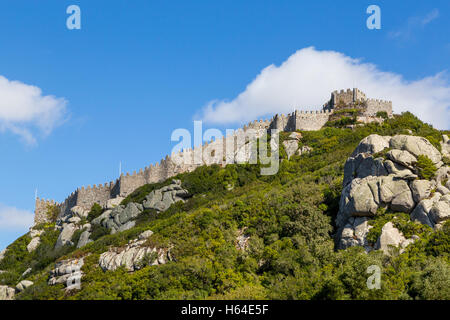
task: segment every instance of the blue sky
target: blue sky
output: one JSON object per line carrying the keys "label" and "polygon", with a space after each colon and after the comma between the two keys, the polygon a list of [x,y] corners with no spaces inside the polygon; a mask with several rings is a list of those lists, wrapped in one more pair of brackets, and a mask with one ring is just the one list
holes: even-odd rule
{"label": "blue sky", "polygon": [[[244,121],[288,110],[292,106],[316,108],[327,100],[331,88],[358,86],[374,97],[393,100],[396,112],[412,109],[438,127],[448,129],[450,90],[448,72],[450,65],[450,4],[446,1],[260,1],[55,1],[1,0],[0,5],[0,207],[0,250],[28,229],[36,187],[39,196],[61,201],[79,186],[103,183],[117,178],[120,160],[124,171],[133,171],[158,161],[170,152],[175,143],[170,141],[171,132],[177,128],[193,129],[193,118],[205,119],[210,126],[236,128]],[[381,9],[381,30],[368,30],[366,7],[376,3]],[[74,3],[81,8],[81,30],[68,30],[66,8]],[[266,95],[254,88],[263,81]],[[16,98],[28,94],[30,99]]]}

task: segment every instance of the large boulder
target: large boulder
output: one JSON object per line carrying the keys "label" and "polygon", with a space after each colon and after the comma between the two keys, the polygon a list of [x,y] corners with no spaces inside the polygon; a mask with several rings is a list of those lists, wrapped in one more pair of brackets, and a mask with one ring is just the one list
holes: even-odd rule
{"label": "large boulder", "polygon": [[72,239],[73,235],[78,228],[75,224],[71,223],[67,224],[64,224],[61,232],[58,237],[55,247],[55,249],[61,248],[62,247],[66,245],[73,245]]}
{"label": "large boulder", "polygon": [[15,294],[15,289],[13,288],[7,287],[9,286],[0,285],[0,301],[5,300],[14,300]]}
{"label": "large boulder", "polygon": [[123,267],[130,272],[138,270],[147,265],[153,265],[164,264],[171,259],[170,254],[168,249],[151,247],[145,245],[148,237],[152,235],[152,232],[146,231],[139,236],[139,238],[131,241],[124,247],[118,248],[110,248],[108,251],[101,254],[99,260],[100,267],[105,271],[113,271],[121,267]]}
{"label": "large boulder", "polygon": [[448,136],[447,135],[443,135],[443,141],[440,143],[441,145],[442,154],[446,157],[450,158],[450,140]]}
{"label": "large boulder", "polygon": [[441,186],[443,181],[448,180],[446,181],[450,180],[450,166],[442,166],[436,171],[435,175],[434,180],[439,187],[440,184]]}
{"label": "large boulder", "polygon": [[80,276],[80,280],[83,275],[81,269],[84,264],[84,258],[79,259],[75,259],[63,260],[55,263],[55,268],[50,271],[50,277],[49,275],[48,285],[52,285],[61,284],[67,285],[68,279],[72,277],[76,271]]}
{"label": "large boulder", "polygon": [[413,241],[409,239],[407,240],[400,231],[396,228],[392,222],[387,222],[382,228],[381,234],[378,239],[375,248],[382,250],[385,254],[390,255],[392,252],[392,247],[399,247],[402,253],[403,249]]}
{"label": "large boulder", "polygon": [[426,155],[432,160],[434,164],[438,164],[442,160],[442,156],[440,152],[426,139],[422,137],[417,136],[403,135],[396,135],[390,139],[390,148],[394,149],[405,150],[412,154],[412,155],[416,157],[420,155]]}
{"label": "large boulder", "polygon": [[436,202],[435,202],[430,210],[429,214],[434,223],[437,224],[445,221],[449,219],[450,217],[450,201],[441,200]]}
{"label": "large boulder", "polygon": [[17,292],[21,292],[25,290],[27,288],[33,285],[34,283],[32,281],[26,280],[22,280],[17,284],[16,289]]}
{"label": "large boulder", "polygon": [[[339,209],[336,219],[336,224],[338,228],[337,237],[338,248],[343,249],[355,245],[367,247],[363,237],[357,236],[354,224],[357,217],[365,217],[369,219],[387,209],[393,212],[401,212],[410,213],[411,220],[425,224],[437,230],[449,219],[450,215],[450,167],[443,165],[441,153],[426,139],[421,137],[402,135],[391,137],[384,137],[377,135],[371,135],[363,139],[344,165],[344,177]],[[420,155],[426,155],[431,159],[438,169],[432,180],[418,180],[417,157]],[[395,235],[388,224],[386,228],[386,238],[391,233]],[[389,147],[384,157],[382,152],[377,159],[373,155],[382,151]],[[384,236],[380,241],[385,241]]]}
{"label": "large boulder", "polygon": [[407,181],[400,179],[393,175],[387,176],[370,176],[363,178],[357,178],[352,180],[352,182],[345,187],[342,192],[339,211],[336,222],[339,227],[344,226],[348,218],[360,216],[372,217],[376,215],[379,208],[389,206],[393,211],[405,212],[409,213],[414,207],[415,204],[409,187]]}
{"label": "large boulder", "polygon": [[90,222],[94,224],[101,224],[102,226],[111,230],[111,234],[127,230],[135,226],[135,220],[143,210],[143,206],[141,204],[130,202],[126,206],[122,205],[115,207],[111,210],[107,210],[98,217]]}
{"label": "large boulder", "polygon": [[424,199],[428,198],[430,196],[433,184],[428,180],[413,180],[410,185],[414,201],[419,202]]}
{"label": "large boulder", "polygon": [[39,237],[44,231],[45,230],[39,230],[31,228],[30,230],[30,234],[29,232],[31,238]]}
{"label": "large boulder", "polygon": [[296,153],[299,149],[299,140],[300,142],[302,136],[300,133],[296,132],[292,132],[288,137],[287,139],[283,141],[283,145],[288,157],[289,160],[291,156],[296,154]]}
{"label": "large boulder", "polygon": [[77,244],[77,248],[79,248],[83,247],[89,243],[93,241],[90,239],[89,238],[91,234],[91,232],[87,230],[85,230],[80,236],[79,240]]}
{"label": "large boulder", "polygon": [[167,186],[157,190],[152,191],[149,195],[147,195],[143,203],[144,209],[153,209],[159,211],[163,211],[167,210],[170,206],[176,202],[180,201],[184,202],[189,196],[189,192],[181,187],[181,181],[177,180],[173,180],[171,184]]}
{"label": "large boulder", "polygon": [[437,185],[436,192],[438,192],[443,195],[445,195],[450,194],[450,190],[446,187],[442,185],[439,185],[438,187]]}
{"label": "large boulder", "polygon": [[421,223],[429,226],[433,228],[434,227],[434,223],[432,219],[430,219],[429,213],[433,205],[433,200],[427,199],[425,199],[419,202],[419,203],[412,212],[410,216],[411,220],[413,221],[417,221]]}
{"label": "large boulder", "polygon": [[378,193],[374,190],[378,188],[377,185],[378,177],[370,176],[362,179],[358,178],[355,179],[343,189],[340,202],[340,209],[337,218],[337,226],[344,226],[348,218],[354,216],[374,216],[377,211],[379,203]]}
{"label": "large boulder", "polygon": [[418,178],[419,177],[415,174],[409,169],[401,165],[390,160],[385,160],[384,164],[389,174],[391,174],[399,178],[407,180],[413,180]]}
{"label": "large boulder", "polygon": [[36,238],[32,238],[32,239],[27,246],[27,251],[31,253],[33,251],[39,246],[40,242],[40,237],[34,237]]}
{"label": "large boulder", "polygon": [[368,218],[364,217],[351,217],[347,222],[344,228],[342,228],[340,238],[338,245],[338,249],[345,249],[352,246],[363,246],[368,252],[372,249],[369,244],[367,240],[367,235],[372,227],[368,223]]}
{"label": "large boulder", "polygon": [[284,140],[283,143],[284,148],[288,157],[289,160],[291,156],[296,154],[296,153],[299,148],[298,141],[296,140]]}
{"label": "large boulder", "polygon": [[349,157],[346,162],[344,168],[344,174],[343,187],[349,184],[353,179],[358,178],[364,178],[370,176],[380,176],[389,175],[383,163],[383,158],[378,158],[374,159],[372,156],[366,153],[362,153],[353,157]]}
{"label": "large boulder", "polygon": [[89,213],[89,210],[86,210],[80,206],[75,206],[70,209],[70,210],[72,214],[72,217],[77,217],[81,219],[87,217]]}
{"label": "large boulder", "polygon": [[107,219],[111,217],[110,216],[112,212],[112,210],[107,210],[104,212],[99,216],[91,221],[92,224],[97,224],[97,225],[101,224],[102,221]]}
{"label": "large boulder", "polygon": [[125,198],[118,196],[118,197],[111,199],[106,202],[105,209],[112,209],[116,207],[121,204],[121,203]]}
{"label": "large boulder", "polygon": [[406,150],[402,150],[394,149],[395,150],[391,150],[385,155],[392,161],[410,169],[412,169],[414,164],[417,162],[417,158],[407,151]]}
{"label": "large boulder", "polygon": [[352,156],[356,156],[358,154],[363,153],[367,153],[372,154],[380,152],[386,148],[390,147],[389,146],[390,137],[385,137],[375,134],[373,134],[366,137],[362,140],[361,141],[353,153]]}

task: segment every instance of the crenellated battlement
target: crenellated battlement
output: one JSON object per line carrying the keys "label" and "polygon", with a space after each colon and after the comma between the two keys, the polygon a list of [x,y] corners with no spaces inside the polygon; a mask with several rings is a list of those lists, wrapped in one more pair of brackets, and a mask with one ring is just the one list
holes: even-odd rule
{"label": "crenellated battlement", "polygon": [[[206,142],[201,146],[186,149],[166,156],[155,164],[150,164],[143,169],[137,171],[122,173],[118,179],[102,184],[83,186],[71,193],[61,204],[52,200],[36,199],[35,216],[35,224],[47,221],[47,210],[49,205],[57,205],[60,209],[60,215],[65,215],[75,206],[79,206],[88,211],[94,203],[105,205],[108,200],[119,196],[124,198],[141,186],[150,183],[156,183],[185,172],[190,172],[202,165],[234,163],[235,159],[229,159],[230,154],[234,157],[237,150],[238,142],[243,139],[248,140],[248,133],[251,128],[258,136],[270,129],[277,129],[281,131],[310,130],[318,130],[322,128],[334,112],[337,105],[343,103],[350,106],[358,102],[365,110],[362,117],[368,121],[381,111],[385,111],[390,117],[392,113],[392,102],[378,99],[367,99],[365,93],[357,88],[331,92],[331,99],[323,104],[321,110],[306,111],[302,110],[296,110],[287,114],[276,114],[269,120],[254,120],[224,137]],[[210,156],[219,150],[216,157]],[[231,149],[231,153],[226,152]],[[209,157],[204,157],[205,153]]]}
{"label": "crenellated battlement", "polygon": [[36,196],[35,203],[35,211],[34,224],[37,225],[37,224],[51,222],[48,215],[48,210],[49,206],[61,206],[61,204],[49,199],[44,199],[37,197]]}

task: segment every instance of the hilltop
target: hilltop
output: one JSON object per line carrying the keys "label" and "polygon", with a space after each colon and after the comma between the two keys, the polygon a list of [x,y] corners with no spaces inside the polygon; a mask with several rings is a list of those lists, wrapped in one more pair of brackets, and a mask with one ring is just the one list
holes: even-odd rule
{"label": "hilltop", "polygon": [[[261,133],[260,138],[275,126],[280,129],[279,170],[275,175],[261,175],[262,164],[234,164],[218,163],[202,164],[154,181],[141,180],[141,185],[91,203],[83,202],[64,205],[54,202],[39,201],[36,223],[29,232],[12,243],[0,257],[0,292],[4,298],[27,299],[450,299],[450,227],[447,203],[450,173],[448,132],[440,132],[409,113],[394,116],[389,109],[370,111],[361,91],[341,91],[349,99],[331,99],[317,115],[329,117],[317,128],[301,128],[302,113],[274,117],[269,121],[255,122]],[[373,194],[354,187],[376,179],[379,186],[392,177],[392,198],[373,199],[373,205],[363,206]],[[381,289],[372,290],[367,287],[367,268],[374,265],[382,269]],[[418,212],[419,205],[429,200],[429,206]],[[430,184],[423,188],[411,188],[415,180],[418,185]],[[396,235],[397,242],[388,241],[387,235]],[[80,270],[79,278],[73,277],[72,270]],[[118,185],[127,179],[125,175],[118,180]]]}

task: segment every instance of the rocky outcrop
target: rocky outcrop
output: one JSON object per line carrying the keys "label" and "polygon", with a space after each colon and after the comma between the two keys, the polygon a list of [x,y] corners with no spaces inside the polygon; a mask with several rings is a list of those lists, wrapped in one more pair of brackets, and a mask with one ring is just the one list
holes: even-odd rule
{"label": "rocky outcrop", "polygon": [[389,144],[391,137],[386,137],[375,134],[373,134],[366,137],[362,140],[361,141],[355,150],[352,154],[352,157],[356,156],[356,155],[365,153],[372,154],[377,153],[389,147]]}
{"label": "rocky outcrop", "polygon": [[[306,146],[299,147],[299,141],[300,141],[302,137],[301,133],[296,132],[292,132],[283,142],[284,150],[285,150],[289,160],[293,155],[298,155],[307,154],[311,152],[312,148],[308,146],[304,145]],[[274,149],[277,147],[271,145],[271,148]]]}
{"label": "rocky outcrop", "polygon": [[421,223],[429,226],[433,228],[434,226],[434,220],[430,219],[429,212],[430,214],[430,210],[433,206],[434,202],[435,202],[439,199],[424,199],[419,202],[411,214],[410,217],[412,221],[417,221]]}
{"label": "rocky outcrop", "polygon": [[442,156],[440,152],[426,139],[422,137],[417,136],[405,135],[398,135],[391,138],[389,143],[389,147],[393,149],[403,150],[407,151],[416,157],[420,155],[426,155],[432,160],[434,164],[438,164],[442,161]]}
{"label": "rocky outcrop", "polygon": [[342,231],[340,241],[338,245],[338,249],[345,249],[352,246],[362,246],[367,250],[365,251],[369,251],[373,248],[370,247],[366,237],[368,233],[372,227],[368,223],[368,218],[364,217],[351,217],[347,222]]}
{"label": "rocky outcrop", "polygon": [[105,206],[103,207],[106,209],[112,209],[120,205],[121,203],[125,198],[118,196],[118,197],[111,199],[107,201]]}
{"label": "rocky outcrop", "polygon": [[131,202],[126,205],[119,205],[115,206],[119,201],[114,202],[110,200],[105,207],[112,207],[112,209],[108,209],[99,216],[91,221],[92,224],[102,225],[104,227],[110,229],[112,234],[130,229],[134,227],[136,218],[145,210],[153,209],[157,211],[166,211],[174,202],[183,201],[189,196],[189,192],[181,187],[181,181],[177,180],[173,180],[171,184],[153,191],[145,197],[143,204],[135,203]]}
{"label": "rocky outcrop", "polygon": [[450,196],[448,193],[447,195],[440,197],[439,201],[434,202],[429,212],[429,215],[435,224],[439,224],[449,219],[450,217]]}
{"label": "rocky outcrop", "polygon": [[32,238],[28,245],[27,246],[27,251],[31,253],[33,251],[39,246],[40,242],[40,236],[43,232],[43,230],[38,230],[30,229],[30,237]]}
{"label": "rocky outcrop", "polygon": [[5,300],[14,300],[15,294],[15,289],[7,286],[0,285],[0,301]]}
{"label": "rocky outcrop", "polygon": [[124,231],[129,229],[135,226],[135,220],[143,210],[143,205],[131,202],[125,206],[124,205],[120,205],[110,210],[105,211],[102,215],[95,219],[91,221],[93,225],[94,224],[99,224],[108,229],[111,230],[111,234]]}
{"label": "rocky outcrop", "polygon": [[296,154],[296,153],[299,148],[299,142],[301,139],[301,134],[297,132],[292,132],[288,137],[287,139],[283,141],[283,145],[288,157],[289,160],[291,156]]}
{"label": "rocky outcrop", "polygon": [[89,212],[90,211],[86,210],[80,206],[75,206],[70,209],[71,213],[70,217],[76,217],[80,219],[87,218]]}
{"label": "rocky outcrop", "polygon": [[80,282],[83,275],[81,269],[84,264],[84,258],[79,259],[72,259],[60,261],[55,264],[55,269],[51,270],[48,282],[48,285],[64,284],[67,288],[69,283],[70,288],[70,281],[72,277],[73,279],[74,274],[79,275]]}
{"label": "rocky outcrop", "polygon": [[27,288],[33,285],[34,283],[32,281],[26,280],[21,280],[16,286],[16,290],[17,292],[21,292],[23,291]]}
{"label": "rocky outcrop", "polygon": [[31,273],[32,269],[31,267],[29,268],[22,273],[21,277],[23,278],[27,276],[27,275]]}
{"label": "rocky outcrop", "polygon": [[392,222],[388,222],[382,227],[381,234],[378,239],[376,244],[375,249],[381,249],[385,254],[389,255],[392,253],[393,247],[400,247],[400,253],[402,253],[407,246],[412,243],[416,239],[406,239],[400,231],[396,228]]}
{"label": "rocky outcrop", "polygon": [[109,251],[102,253],[99,259],[99,266],[105,271],[113,271],[121,267],[125,267],[125,269],[131,272],[138,270],[147,265],[153,265],[164,264],[171,259],[169,249],[145,246],[148,237],[154,234],[150,231],[146,231],[139,236],[139,238],[131,241],[124,247],[118,248],[111,248]]}
{"label": "rocky outcrop", "polygon": [[[60,248],[66,245],[76,245],[72,240],[74,234],[77,230],[86,229],[90,229],[90,224],[86,224],[82,225],[83,221],[88,217],[89,211],[84,209],[79,206],[75,206],[70,209],[69,213],[63,215],[57,219],[55,227],[57,230],[61,230],[54,249]],[[88,238],[86,239],[86,234],[82,235],[83,240],[81,244],[84,245],[90,242]],[[78,245],[80,242],[78,240]]]}
{"label": "rocky outcrop", "polygon": [[429,197],[431,193],[433,185],[434,184],[430,181],[426,180],[413,180],[410,185],[414,201],[419,202]]}
{"label": "rocky outcrop", "polygon": [[[339,210],[336,220],[338,228],[338,248],[344,249],[350,246],[359,245],[369,249],[364,236],[368,231],[367,227],[362,226],[359,230],[366,230],[356,236],[355,222],[359,217],[372,218],[387,209],[393,212],[401,212],[410,213],[411,220],[418,221],[431,227],[439,226],[446,220],[450,218],[450,209],[448,200],[450,196],[450,190],[441,184],[450,178],[450,167],[443,165],[441,154],[426,138],[404,135],[398,135],[393,137],[374,135],[370,135],[362,140],[345,164],[344,169],[343,190],[341,196]],[[433,180],[418,179],[417,159],[418,155],[425,155],[429,157],[438,169]],[[385,158],[381,155],[385,149]],[[373,157],[377,153],[382,156]]]}
{"label": "rocky outcrop", "polygon": [[90,239],[89,238],[91,234],[90,229],[90,223],[89,225],[89,229],[86,230],[81,233],[79,240],[77,244],[77,248],[79,248],[83,247],[89,243],[92,242],[94,242]]}
{"label": "rocky outcrop", "polygon": [[173,180],[171,184],[167,186],[157,190],[152,191],[149,195],[147,195],[143,204],[144,209],[154,209],[158,211],[164,211],[168,209],[171,205],[179,201],[185,202],[183,201],[190,196],[188,191],[182,188],[180,180]]}
{"label": "rocky outcrop", "polygon": [[59,235],[54,249],[58,249],[64,246],[69,245],[74,245],[73,241],[72,243],[72,238],[74,234],[79,228],[75,223],[64,223],[62,227],[62,230]]}
{"label": "rocky outcrop", "polygon": [[249,236],[245,234],[246,228],[242,228],[244,229],[239,229],[237,232],[236,242],[235,246],[237,250],[246,251],[248,248],[249,244],[250,236]]}
{"label": "rocky outcrop", "polygon": [[297,154],[300,155],[309,154],[313,149],[311,147],[307,146],[303,146],[297,150]]}
{"label": "rocky outcrop", "polygon": [[443,141],[439,143],[441,144],[442,155],[448,158],[450,158],[450,140],[448,136],[447,135],[443,135]]}
{"label": "rocky outcrop", "polygon": [[6,253],[6,250],[8,249],[5,249],[1,251],[0,254],[0,261],[2,261],[3,260]]}

